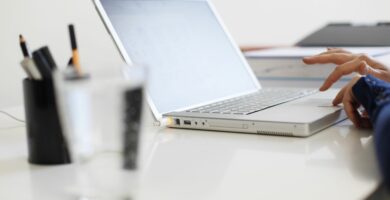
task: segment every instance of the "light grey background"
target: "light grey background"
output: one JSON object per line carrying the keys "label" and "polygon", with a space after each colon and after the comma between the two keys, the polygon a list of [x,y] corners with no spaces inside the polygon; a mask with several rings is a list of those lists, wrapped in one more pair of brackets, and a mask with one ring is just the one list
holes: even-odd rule
{"label": "light grey background", "polygon": [[[81,62],[84,68],[117,66],[122,63],[121,58],[98,16],[94,8],[91,0],[1,0],[0,11],[0,108],[19,105],[23,103],[21,82],[25,74],[18,65],[22,57],[18,44],[18,33],[24,34],[29,43],[30,49],[35,49],[43,45],[49,45],[59,67],[65,65],[71,54],[67,30],[67,23],[75,23],[80,50]],[[294,43],[306,34],[329,21],[359,21],[370,22],[378,20],[390,20],[390,0],[384,0],[297,0],[293,1],[283,0],[274,0],[270,1],[260,0],[212,0],[236,41],[241,45],[255,44],[264,45],[290,45]]]}

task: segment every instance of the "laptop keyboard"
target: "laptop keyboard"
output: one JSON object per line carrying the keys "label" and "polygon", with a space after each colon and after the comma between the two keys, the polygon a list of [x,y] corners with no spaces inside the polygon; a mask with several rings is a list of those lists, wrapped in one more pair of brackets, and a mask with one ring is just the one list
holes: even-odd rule
{"label": "laptop keyboard", "polygon": [[247,115],[254,113],[276,105],[309,95],[314,93],[319,90],[314,89],[310,89],[280,88],[268,88],[266,89],[262,89],[255,93],[234,98],[226,100],[203,106],[188,110],[185,112],[202,113],[225,114]]}

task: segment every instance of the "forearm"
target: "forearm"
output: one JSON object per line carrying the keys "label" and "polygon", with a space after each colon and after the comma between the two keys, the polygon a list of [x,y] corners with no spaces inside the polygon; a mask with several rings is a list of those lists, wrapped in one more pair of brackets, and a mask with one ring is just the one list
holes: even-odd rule
{"label": "forearm", "polygon": [[371,121],[374,126],[378,118],[379,111],[385,106],[390,103],[390,83],[381,80],[370,75],[360,78],[352,88],[353,94],[358,102],[363,106],[368,113]]}
{"label": "forearm", "polygon": [[385,82],[370,76],[362,77],[353,87],[353,93],[358,102],[360,102],[365,109],[369,115],[374,128],[374,138],[378,161],[387,186],[390,187],[390,83]]}
{"label": "forearm", "polygon": [[374,134],[374,138],[377,155],[378,161],[387,186],[390,188],[390,104],[386,104],[385,106],[381,107],[379,111],[378,111],[376,123],[374,125],[375,132]]}

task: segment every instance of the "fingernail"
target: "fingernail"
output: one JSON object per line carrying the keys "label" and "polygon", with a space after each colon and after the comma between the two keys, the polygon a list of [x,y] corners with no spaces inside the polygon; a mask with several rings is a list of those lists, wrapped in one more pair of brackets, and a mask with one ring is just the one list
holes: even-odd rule
{"label": "fingernail", "polygon": [[301,60],[305,63],[307,63],[311,61],[311,58],[310,57],[306,57]]}

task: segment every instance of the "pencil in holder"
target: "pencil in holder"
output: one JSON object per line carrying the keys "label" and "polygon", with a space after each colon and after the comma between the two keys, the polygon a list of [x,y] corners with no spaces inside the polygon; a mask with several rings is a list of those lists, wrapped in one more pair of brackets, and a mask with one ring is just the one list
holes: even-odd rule
{"label": "pencil in holder", "polygon": [[28,149],[28,161],[33,164],[47,165],[66,164],[71,162],[67,145],[63,135],[61,124],[59,118],[56,102],[54,89],[52,80],[38,80],[24,79],[23,83],[25,112],[26,116],[27,137]]}

